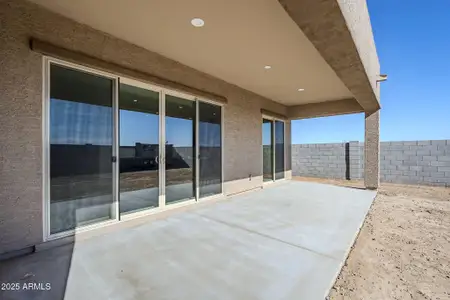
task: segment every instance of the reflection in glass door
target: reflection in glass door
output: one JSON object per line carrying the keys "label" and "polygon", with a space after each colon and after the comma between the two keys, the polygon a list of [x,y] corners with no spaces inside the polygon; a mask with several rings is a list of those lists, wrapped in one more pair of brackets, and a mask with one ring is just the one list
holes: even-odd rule
{"label": "reflection in glass door", "polygon": [[263,181],[265,182],[274,180],[273,173],[274,173],[273,166],[274,162],[273,151],[273,123],[271,120],[263,119],[262,128],[263,155]]}
{"label": "reflection in glass door", "polygon": [[284,156],[285,155],[284,150],[285,149],[284,144],[284,122],[275,120],[277,121],[273,122],[275,123],[275,180],[284,178],[284,172],[285,170],[284,165],[285,161]]}
{"label": "reflection in glass door", "polygon": [[198,102],[199,124],[198,123],[199,147],[199,198],[223,193],[222,192],[222,152],[221,115],[221,107],[219,106],[203,102]]}
{"label": "reflection in glass door", "polygon": [[50,63],[49,72],[49,129],[49,187],[47,191],[49,195],[50,234],[71,230],[77,227],[116,218],[113,191],[113,171],[111,158],[113,151],[113,95],[114,79],[108,78],[83,71]]}
{"label": "reflection in glass door", "polygon": [[262,127],[262,140],[263,162],[263,182],[272,182],[272,181],[284,178],[285,164],[284,126],[284,121],[274,120],[269,117],[263,118]]}
{"label": "reflection in glass door", "polygon": [[44,117],[48,118],[45,129],[46,150],[44,160],[46,207],[45,215],[46,219],[46,235],[65,234],[79,227],[109,220],[120,220],[120,216],[174,203],[222,193],[222,107],[197,100],[195,98],[111,74],[46,58],[45,70],[46,96]]}
{"label": "reflection in glass door", "polygon": [[120,212],[123,214],[150,208],[157,207],[159,199],[159,127],[159,93],[151,90],[121,83],[119,95],[119,121],[120,125],[119,130],[119,160],[120,176],[119,180],[120,200]]}
{"label": "reflection in glass door", "polygon": [[167,94],[165,97],[165,185],[165,203],[169,204],[191,199],[195,199],[195,170],[196,166],[195,139],[196,102]]}

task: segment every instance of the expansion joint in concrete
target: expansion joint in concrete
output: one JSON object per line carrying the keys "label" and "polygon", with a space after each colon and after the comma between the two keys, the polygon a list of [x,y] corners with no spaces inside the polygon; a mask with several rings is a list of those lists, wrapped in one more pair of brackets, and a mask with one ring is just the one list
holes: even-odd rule
{"label": "expansion joint in concrete", "polygon": [[231,227],[248,232],[249,233],[258,235],[287,245],[307,251],[315,254],[318,255],[326,257],[330,259],[338,260],[338,258],[322,253],[313,250],[297,244],[292,243],[263,233],[253,230],[234,224],[221,220],[202,214],[201,214],[193,212],[192,213],[212,221]]}

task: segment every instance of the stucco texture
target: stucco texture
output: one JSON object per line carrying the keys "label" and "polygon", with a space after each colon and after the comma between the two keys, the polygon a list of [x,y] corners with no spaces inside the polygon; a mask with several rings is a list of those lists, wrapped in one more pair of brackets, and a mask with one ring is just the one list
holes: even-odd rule
{"label": "stucco texture", "polygon": [[364,183],[366,188],[371,189],[376,189],[379,187],[380,179],[380,136],[379,131],[380,123],[380,111],[371,114],[365,113],[365,139],[364,156],[365,154],[364,163],[365,167],[364,172]]}
{"label": "stucco texture", "polygon": [[[314,45],[319,52],[354,96],[364,111],[372,113],[380,108],[376,79],[380,72],[380,68],[372,33],[370,19],[365,0],[279,0],[288,14]],[[342,99],[329,99],[333,101]]]}
{"label": "stucco texture", "polygon": [[42,239],[43,208],[42,191],[42,55],[30,50],[29,43],[30,38],[36,38],[70,50],[75,51],[135,70],[164,78],[198,89],[226,97],[228,102],[224,109],[224,169],[225,193],[238,192],[262,185],[261,116],[261,108],[286,116],[286,107],[233,85],[200,72],[157,54],[100,32],[44,9],[37,5],[20,0],[0,0],[0,98],[0,116],[2,120],[0,124],[1,169],[0,180],[0,254],[40,243]]}

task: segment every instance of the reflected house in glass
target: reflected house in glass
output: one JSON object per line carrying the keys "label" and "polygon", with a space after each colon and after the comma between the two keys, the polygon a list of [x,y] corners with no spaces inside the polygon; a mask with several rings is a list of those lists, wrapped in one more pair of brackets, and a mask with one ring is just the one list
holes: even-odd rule
{"label": "reflected house in glass", "polygon": [[119,150],[121,159],[120,164],[120,168],[121,172],[129,172],[140,169],[145,169],[149,170],[157,168],[158,164],[158,160],[159,144],[150,144],[136,143],[135,146],[120,146]]}

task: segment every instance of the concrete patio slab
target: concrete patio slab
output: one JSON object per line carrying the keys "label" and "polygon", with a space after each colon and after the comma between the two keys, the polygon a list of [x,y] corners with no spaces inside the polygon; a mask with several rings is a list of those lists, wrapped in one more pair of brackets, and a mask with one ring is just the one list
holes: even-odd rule
{"label": "concrete patio slab", "polygon": [[[376,192],[312,183],[287,181],[261,190],[231,197],[222,201],[171,214],[164,218],[129,228],[123,228],[92,238],[22,257],[0,262],[0,282],[18,282],[20,287],[17,291],[1,291],[0,299],[215,299],[324,299],[340,269],[375,196]],[[40,283],[41,291],[24,290],[22,284]],[[51,289],[44,289],[50,283]]]}

